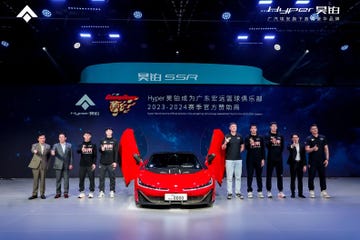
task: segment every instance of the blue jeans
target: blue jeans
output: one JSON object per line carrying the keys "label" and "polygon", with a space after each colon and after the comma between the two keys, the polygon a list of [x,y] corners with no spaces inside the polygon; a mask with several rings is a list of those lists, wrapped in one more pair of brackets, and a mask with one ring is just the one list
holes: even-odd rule
{"label": "blue jeans", "polygon": [[242,160],[226,160],[226,168],[227,188],[227,192],[228,194],[232,194],[233,190],[233,178],[235,174],[235,194],[237,194],[241,193],[241,185],[242,165]]}

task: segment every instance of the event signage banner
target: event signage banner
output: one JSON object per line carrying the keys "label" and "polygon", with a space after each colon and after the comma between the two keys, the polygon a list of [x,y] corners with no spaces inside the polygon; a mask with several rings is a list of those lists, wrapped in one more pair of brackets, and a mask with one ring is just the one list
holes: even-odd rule
{"label": "event signage banner", "polygon": [[[309,128],[312,123],[318,123],[320,133],[328,138],[331,161],[328,170],[328,176],[360,176],[360,146],[359,118],[356,110],[360,101],[359,88],[303,87],[267,86],[249,85],[226,85],[174,84],[170,86],[163,84],[97,84],[93,83],[56,86],[5,86],[0,89],[3,115],[2,120],[2,139],[8,143],[2,146],[3,156],[0,160],[5,167],[1,169],[1,176],[16,177],[28,177],[32,175],[27,166],[31,156],[30,148],[32,143],[36,142],[36,135],[40,132],[46,133],[47,141],[51,145],[57,142],[59,132],[67,132],[68,140],[75,146],[81,143],[83,131],[92,131],[94,143],[99,143],[104,134],[104,129],[111,126],[114,130],[114,135],[118,140],[126,128],[134,128],[139,149],[144,159],[156,151],[193,151],[201,160],[205,158],[213,129],[221,129],[225,134],[229,131],[228,126],[230,122],[237,122],[239,133],[245,136],[249,133],[249,124],[257,123],[259,135],[268,134],[270,121],[277,121],[280,133],[284,135],[286,143],[290,143],[290,137],[293,132],[298,133],[302,142],[310,134]],[[286,163],[288,152],[283,150],[285,175],[289,175]],[[76,177],[79,157],[75,152],[75,168],[72,174]],[[121,175],[121,169],[116,173]],[[243,158],[247,155],[244,151]],[[50,177],[53,171],[49,171]]]}

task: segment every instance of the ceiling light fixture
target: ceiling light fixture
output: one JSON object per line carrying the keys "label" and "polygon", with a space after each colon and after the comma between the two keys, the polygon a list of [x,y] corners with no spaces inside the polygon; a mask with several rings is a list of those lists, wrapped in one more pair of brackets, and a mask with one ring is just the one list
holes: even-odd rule
{"label": "ceiling light fixture", "polygon": [[349,49],[349,45],[347,44],[342,45],[340,48],[342,51],[345,51]]}

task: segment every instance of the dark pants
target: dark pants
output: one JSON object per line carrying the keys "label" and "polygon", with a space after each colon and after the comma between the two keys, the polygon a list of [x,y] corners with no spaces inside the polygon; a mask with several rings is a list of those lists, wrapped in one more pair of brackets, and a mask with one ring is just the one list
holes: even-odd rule
{"label": "dark pants", "polygon": [[114,169],[110,163],[110,165],[106,165],[100,164],[100,168],[99,185],[99,189],[100,191],[104,191],[105,189],[105,179],[106,173],[107,171],[110,181],[110,191],[115,191],[115,167]]}
{"label": "dark pants", "polygon": [[253,191],[252,184],[254,172],[255,170],[257,185],[257,191],[260,192],[262,191],[262,171],[261,162],[257,162],[249,160],[246,161],[247,177],[247,192],[251,192]]}
{"label": "dark pants", "polygon": [[272,185],[272,174],[275,167],[276,172],[277,182],[277,187],[279,191],[283,191],[283,164],[282,160],[275,161],[271,160],[268,160],[267,163],[266,185],[267,191],[271,191]]}
{"label": "dark pants", "polygon": [[85,181],[86,174],[88,176],[89,182],[90,183],[89,190],[92,192],[96,191],[95,190],[95,170],[93,170],[91,166],[87,167],[88,166],[80,166],[79,171],[79,190],[80,192],[84,191],[85,187],[84,185]]}
{"label": "dark pants", "polygon": [[323,162],[319,161],[313,161],[310,166],[308,170],[308,186],[309,190],[314,190],[314,180],[317,172],[319,177],[320,183],[320,187],[321,191],[326,190],[327,186],[326,185],[326,176],[325,178],[326,169],[324,166]]}
{"label": "dark pants", "polygon": [[303,195],[303,165],[297,162],[295,163],[290,164],[290,179],[291,177],[290,185],[290,189],[293,196],[295,193],[295,182],[297,178],[298,191],[298,195]]}
{"label": "dark pants", "polygon": [[61,194],[61,188],[62,178],[64,181],[64,193],[66,193],[66,195],[69,191],[69,170],[64,168],[60,170],[58,169],[55,170],[56,176],[56,192],[57,194]]}

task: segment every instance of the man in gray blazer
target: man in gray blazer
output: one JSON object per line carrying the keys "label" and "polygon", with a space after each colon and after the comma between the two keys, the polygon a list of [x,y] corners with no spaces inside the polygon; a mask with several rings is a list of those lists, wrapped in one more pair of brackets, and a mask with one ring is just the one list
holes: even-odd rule
{"label": "man in gray blazer", "polygon": [[56,193],[55,198],[57,198],[61,197],[61,188],[62,178],[64,181],[64,198],[68,198],[69,196],[69,171],[72,170],[73,166],[73,152],[71,143],[66,142],[67,137],[66,137],[65,133],[60,133],[59,136],[59,143],[54,144],[51,151],[51,155],[54,156],[54,163],[53,168],[55,169],[56,177]]}
{"label": "man in gray blazer", "polygon": [[32,169],[33,179],[33,187],[32,194],[33,195],[28,198],[30,200],[34,199],[38,197],[39,181],[40,183],[40,195],[42,199],[46,199],[45,193],[45,189],[46,185],[45,182],[47,169],[50,156],[50,151],[51,147],[49,144],[45,143],[46,139],[46,138],[45,134],[39,132],[38,137],[38,143],[36,143],[32,144],[31,151],[33,154],[33,156],[28,166],[28,167]]}

